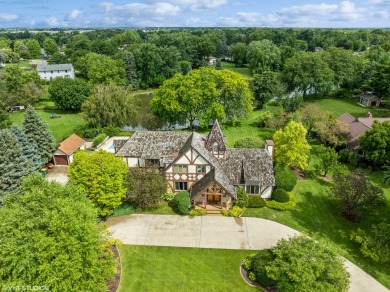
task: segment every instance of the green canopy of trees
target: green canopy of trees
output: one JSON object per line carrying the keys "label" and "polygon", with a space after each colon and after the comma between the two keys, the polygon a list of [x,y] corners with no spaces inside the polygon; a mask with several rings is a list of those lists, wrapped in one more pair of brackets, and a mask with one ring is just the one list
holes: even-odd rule
{"label": "green canopy of trees", "polygon": [[76,78],[78,79],[64,78],[58,77],[50,82],[48,91],[51,98],[59,108],[67,110],[80,110],[82,104],[89,96],[91,90],[91,86],[87,82],[82,79]]}
{"label": "green canopy of trees", "polygon": [[249,64],[250,70],[255,74],[259,74],[265,71],[274,71],[279,69],[281,64],[281,54],[279,49],[272,41],[268,40],[263,40],[259,41],[254,41],[249,44],[247,48],[247,55],[246,57]]}
{"label": "green canopy of trees", "polygon": [[24,181],[20,195],[9,196],[0,210],[0,264],[0,283],[7,286],[46,286],[52,291],[107,291],[106,281],[112,278],[116,270],[116,262],[110,249],[110,242],[106,240],[108,234],[104,226],[97,224],[97,214],[83,192],[78,188],[72,185],[62,186],[57,183],[45,181],[41,176],[37,175],[29,178]]}
{"label": "green canopy of trees", "polygon": [[367,159],[377,164],[383,164],[390,161],[390,120],[382,123],[375,121],[371,129],[365,132],[360,138],[360,147],[364,152]]}

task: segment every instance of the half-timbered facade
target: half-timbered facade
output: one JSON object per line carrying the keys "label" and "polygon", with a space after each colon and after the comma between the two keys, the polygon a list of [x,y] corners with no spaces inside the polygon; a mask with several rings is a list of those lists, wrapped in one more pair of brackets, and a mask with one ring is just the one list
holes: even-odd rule
{"label": "half-timbered facade", "polygon": [[245,188],[249,195],[259,195],[266,199],[271,197],[272,190],[275,183],[272,161],[273,141],[267,141],[265,149],[227,149],[226,140],[217,121],[216,121],[207,137],[194,132],[148,131],[137,131],[119,150],[116,155],[123,157],[129,167],[145,167],[149,164],[156,164],[168,180],[168,191],[175,192],[186,190],[190,192],[192,204],[197,208],[203,208],[212,207],[218,210],[231,208],[236,197],[236,187]]}

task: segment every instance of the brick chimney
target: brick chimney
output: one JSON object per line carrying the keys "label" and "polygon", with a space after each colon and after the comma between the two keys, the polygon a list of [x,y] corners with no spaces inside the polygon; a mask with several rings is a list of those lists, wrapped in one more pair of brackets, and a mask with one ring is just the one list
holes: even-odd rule
{"label": "brick chimney", "polygon": [[368,118],[373,118],[373,116],[371,112],[368,112],[367,115]]}
{"label": "brick chimney", "polygon": [[274,147],[274,141],[272,140],[266,140],[265,143],[265,149],[269,154],[271,157],[271,158],[273,157]]}

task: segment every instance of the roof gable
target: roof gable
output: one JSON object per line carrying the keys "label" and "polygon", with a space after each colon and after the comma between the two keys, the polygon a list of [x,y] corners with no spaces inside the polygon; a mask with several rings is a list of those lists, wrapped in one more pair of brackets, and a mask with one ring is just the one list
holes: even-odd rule
{"label": "roof gable", "polygon": [[219,146],[219,150],[223,151],[227,150],[226,149],[225,137],[224,137],[221,129],[219,124],[217,120],[216,119],[211,130],[208,136],[205,147],[208,151],[212,151],[212,150],[214,143],[217,143]]}
{"label": "roof gable", "polygon": [[59,150],[68,155],[71,155],[83,145],[84,145],[85,142],[86,141],[75,134],[72,134],[72,135],[62,142],[60,144],[58,148],[58,150]]}

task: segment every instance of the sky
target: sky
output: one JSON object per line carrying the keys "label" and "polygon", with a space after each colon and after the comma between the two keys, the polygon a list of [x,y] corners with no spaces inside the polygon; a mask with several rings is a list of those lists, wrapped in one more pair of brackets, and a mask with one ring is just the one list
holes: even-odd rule
{"label": "sky", "polygon": [[96,1],[86,0],[0,0],[0,28],[21,28],[82,27],[318,27],[323,28],[348,27],[390,27],[390,0],[342,1],[325,0],[321,1],[308,0],[304,1],[297,0],[282,1],[274,0],[144,0]]}

